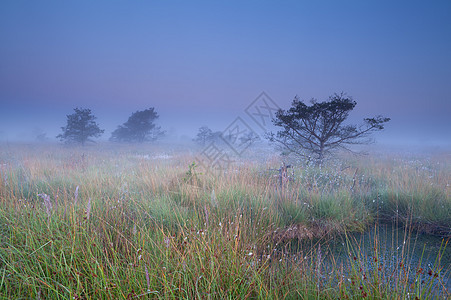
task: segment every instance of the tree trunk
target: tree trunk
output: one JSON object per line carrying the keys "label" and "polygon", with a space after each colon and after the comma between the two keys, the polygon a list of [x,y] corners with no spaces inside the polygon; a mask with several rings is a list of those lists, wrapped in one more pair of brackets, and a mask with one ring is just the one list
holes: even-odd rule
{"label": "tree trunk", "polygon": [[324,157],[324,143],[322,142],[320,142],[320,147],[318,155],[319,156],[318,158],[321,163]]}

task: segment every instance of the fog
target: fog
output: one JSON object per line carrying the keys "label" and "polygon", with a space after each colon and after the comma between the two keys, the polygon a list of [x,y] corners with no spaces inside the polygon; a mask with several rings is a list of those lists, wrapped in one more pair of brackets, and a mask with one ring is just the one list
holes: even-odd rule
{"label": "fog", "polygon": [[[166,132],[165,141],[178,142],[192,141],[201,126],[207,126],[214,131],[222,131],[238,117],[242,118],[250,127],[264,139],[265,130],[261,130],[245,112],[247,106],[244,100],[242,104],[237,104],[238,108],[215,108],[213,105],[205,108],[197,108],[190,111],[173,108],[160,109],[152,104],[127,110],[115,110],[107,107],[103,109],[94,105],[82,107],[91,108],[93,114],[97,117],[96,121],[105,132],[97,141],[106,141],[110,138],[111,134],[118,126],[123,124],[133,112],[154,106],[160,117],[154,122]],[[73,108],[80,105],[62,105],[58,107],[28,107],[19,105],[6,107],[2,103],[0,126],[0,142],[34,142],[38,141],[57,142],[56,136],[62,132],[61,127],[66,125],[66,115],[73,113]],[[373,135],[376,144],[388,146],[417,146],[432,147],[436,146],[451,147],[451,138],[449,134],[450,123],[448,117],[438,114],[431,114],[428,119],[421,112],[404,115],[401,111],[383,115],[391,117],[391,121],[386,125],[384,130]],[[350,113],[347,124],[361,124],[364,117],[371,117],[382,112],[365,111],[359,108],[359,101],[354,111]],[[276,102],[284,109],[288,109],[291,104],[291,99],[287,101]],[[268,126],[267,130],[274,132],[279,129],[273,126]],[[249,105],[254,100],[250,98]]]}
{"label": "fog", "polygon": [[288,109],[296,95],[308,102],[312,97],[324,102],[333,93],[345,92],[357,101],[357,106],[349,117],[349,124],[360,124],[365,117],[381,115],[391,118],[384,131],[374,134],[377,144],[397,146],[407,145],[450,147],[451,84],[451,22],[448,16],[451,6],[450,1],[438,1],[433,4],[383,1],[371,2],[352,1],[341,4],[334,2],[310,3],[288,2],[283,5],[273,2],[183,3],[132,2],[120,3],[79,1],[71,3],[52,1],[37,4],[18,1],[1,1],[0,13],[0,142],[35,141],[37,135],[45,134],[46,140],[53,143],[75,107],[90,108],[105,132],[99,140],[106,141],[114,130],[136,111],[154,107],[160,116],[157,121],[171,141],[189,141],[196,135],[198,128],[204,125],[216,131],[222,131],[239,116],[252,128],[257,127],[244,110],[264,91],[280,108]]}

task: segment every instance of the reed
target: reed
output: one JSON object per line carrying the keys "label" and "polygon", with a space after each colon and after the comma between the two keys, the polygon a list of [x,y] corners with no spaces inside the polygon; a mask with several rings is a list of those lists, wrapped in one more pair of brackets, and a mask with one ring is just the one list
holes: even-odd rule
{"label": "reed", "polygon": [[[195,157],[182,151],[133,146],[110,149],[105,145],[76,149],[43,145],[41,149],[10,145],[0,150],[0,297],[4,299],[30,298],[43,299],[129,299],[139,298],[224,299],[258,298],[267,299],[338,299],[448,298],[450,264],[446,253],[451,221],[448,175],[450,170],[449,157],[429,158],[422,161],[373,156],[362,159],[345,156],[321,166],[300,162],[294,167],[293,180],[281,188],[270,169],[277,168],[281,161],[277,156],[262,162],[258,157],[244,160],[226,172],[212,176],[194,164]],[[411,249],[424,247],[408,237],[422,230],[442,235],[444,239],[431,265],[424,264],[432,258],[415,260]],[[391,222],[403,229],[404,244],[397,239],[384,244],[377,233],[366,240],[358,240],[355,234],[366,230],[379,231],[374,225],[382,221]],[[332,254],[329,241],[342,240],[341,248],[345,255]],[[384,249],[395,249],[398,244],[402,247],[387,254]]]}

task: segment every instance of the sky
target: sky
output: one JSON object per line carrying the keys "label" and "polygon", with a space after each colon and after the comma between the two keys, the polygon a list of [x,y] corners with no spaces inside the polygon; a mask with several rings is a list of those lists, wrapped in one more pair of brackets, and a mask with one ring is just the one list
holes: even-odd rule
{"label": "sky", "polygon": [[90,108],[105,132],[103,139],[108,139],[112,131],[135,111],[153,107],[160,115],[158,123],[172,135],[178,137],[193,137],[200,126],[206,125],[215,130],[223,130],[238,116],[245,116],[245,108],[264,91],[280,108],[288,109],[295,95],[307,101],[314,98],[322,102],[335,93],[345,92],[358,102],[348,121],[358,124],[366,117],[381,115],[392,118],[384,131],[373,136],[380,143],[435,145],[451,143],[451,1],[360,1],[146,1],[140,0],[118,1],[41,1],[1,0],[0,5],[0,140],[32,139],[37,130],[54,139],[75,107]]}

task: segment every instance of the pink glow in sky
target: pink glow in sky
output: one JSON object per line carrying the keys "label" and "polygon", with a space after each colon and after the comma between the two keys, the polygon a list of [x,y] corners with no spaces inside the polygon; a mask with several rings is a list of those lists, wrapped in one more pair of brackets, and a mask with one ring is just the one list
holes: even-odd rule
{"label": "pink glow in sky", "polygon": [[288,108],[295,94],[306,100],[313,98],[324,100],[333,93],[345,91],[359,103],[352,115],[357,122],[363,118],[381,114],[392,118],[385,131],[376,137],[381,140],[421,143],[451,143],[451,13],[450,1],[149,1],[33,1],[5,0],[0,2],[0,139],[24,138],[37,126],[53,138],[65,123],[65,116],[78,106],[91,108],[106,131],[105,138],[134,111],[154,107],[160,115],[160,123],[165,129],[173,128],[177,134],[194,135],[197,128],[205,124],[219,131],[240,114],[262,91],[266,91],[282,108]]}

